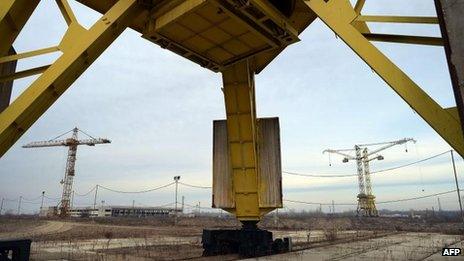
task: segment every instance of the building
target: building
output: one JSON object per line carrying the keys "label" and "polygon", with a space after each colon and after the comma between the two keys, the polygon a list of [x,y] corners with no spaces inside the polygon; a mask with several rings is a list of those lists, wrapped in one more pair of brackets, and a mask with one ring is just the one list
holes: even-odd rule
{"label": "building", "polygon": [[[175,208],[151,207],[143,207],[121,206],[103,206],[96,209],[90,207],[82,208],[74,208],[70,210],[70,216],[73,217],[148,217],[152,216],[155,217],[174,215],[175,212]],[[178,214],[182,213],[182,209],[177,209]]]}

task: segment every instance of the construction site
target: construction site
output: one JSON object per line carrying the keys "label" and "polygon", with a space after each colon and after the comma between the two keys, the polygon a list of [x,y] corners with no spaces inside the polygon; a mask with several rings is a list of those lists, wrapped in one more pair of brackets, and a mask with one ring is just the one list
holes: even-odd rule
{"label": "construction site", "polygon": [[464,1],[458,0],[71,0],[0,0],[0,260],[401,260],[463,260],[464,242],[463,179],[464,159]]}

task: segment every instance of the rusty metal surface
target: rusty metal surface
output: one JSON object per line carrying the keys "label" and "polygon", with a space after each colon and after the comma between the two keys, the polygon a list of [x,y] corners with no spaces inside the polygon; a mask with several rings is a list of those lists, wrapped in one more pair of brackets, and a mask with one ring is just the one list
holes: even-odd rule
{"label": "rusty metal surface", "polygon": [[[257,121],[258,131],[259,182],[259,200],[260,208],[273,208],[282,206],[281,162],[280,139],[280,130],[278,118],[262,118]],[[229,161],[229,154],[227,138],[227,128],[225,120],[213,121],[213,207],[227,209],[233,209],[235,206],[231,173]]]}
{"label": "rusty metal surface", "polygon": [[259,201],[260,207],[282,207],[282,188],[281,179],[282,175],[281,162],[280,133],[279,118],[260,118],[258,121],[258,142],[259,172],[258,172],[260,181],[259,183]]}
{"label": "rusty metal surface", "polygon": [[464,1],[458,0],[435,0],[442,35],[445,41],[445,49],[447,57],[453,88],[462,128],[464,131],[464,14]]}
{"label": "rusty metal surface", "polygon": [[229,154],[227,138],[227,126],[225,120],[218,120],[213,122],[213,196],[213,207],[220,208],[234,208],[235,206],[232,182],[231,170],[229,160]]}
{"label": "rusty metal surface", "polygon": [[[10,82],[5,82],[1,83],[0,81],[0,112],[1,112],[6,108],[7,108],[10,103],[12,89],[13,85],[13,81],[8,81]],[[5,75],[9,75],[15,73],[16,69],[17,61],[11,61],[13,62],[9,62],[1,64],[0,65],[0,77]],[[10,48],[9,55],[11,55],[16,54],[16,53],[13,47]]]}

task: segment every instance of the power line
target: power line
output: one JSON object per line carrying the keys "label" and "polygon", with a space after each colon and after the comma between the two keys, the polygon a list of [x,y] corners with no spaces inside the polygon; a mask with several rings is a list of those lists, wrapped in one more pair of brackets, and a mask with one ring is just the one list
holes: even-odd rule
{"label": "power line", "polygon": [[181,184],[185,186],[196,188],[205,189],[210,189],[213,187],[209,186],[203,186],[188,184],[181,182],[178,183]]}
{"label": "power line", "polygon": [[74,194],[77,196],[82,196],[80,197],[87,196],[88,195],[96,189],[96,186],[93,187],[93,188],[86,193],[82,194],[80,194],[74,191]]}
{"label": "power line", "polygon": [[333,203],[335,204],[330,203],[326,203],[310,202],[302,201],[292,200],[284,199],[283,201],[294,203],[297,203],[309,205],[328,205],[333,206],[331,205],[346,206],[355,206],[358,204],[348,203]]}
{"label": "power line", "polygon": [[[322,174],[312,174],[293,172],[286,171],[282,171],[282,173],[290,175],[308,177],[329,178],[353,177],[357,177],[359,175],[355,174],[336,174],[332,175]],[[377,171],[373,171],[369,174],[373,174],[380,173],[390,171],[406,167],[413,165],[430,160],[449,153],[451,151],[446,151],[441,153],[440,153],[424,159],[401,165],[394,167],[383,169]]]}
{"label": "power line", "polygon": [[[401,202],[407,201],[416,200],[427,198],[434,197],[447,194],[454,193],[457,191],[455,190],[451,190],[449,191],[441,192],[417,197],[400,199],[385,201],[376,202],[376,204],[383,204]],[[333,204],[331,203],[310,202],[294,200],[284,199],[284,201],[293,203],[297,203],[311,205],[331,205]],[[335,203],[333,205],[344,206],[355,206],[358,204],[350,203]]]}
{"label": "power line", "polygon": [[457,191],[455,190],[449,190],[451,191],[442,192],[434,194],[432,194],[424,196],[410,198],[394,200],[387,201],[375,202],[378,204],[383,204],[390,203],[401,202],[415,200],[426,198],[433,197],[446,194],[454,193]]}
{"label": "power line", "polygon": [[113,189],[101,185],[97,185],[100,187],[109,191],[115,192],[118,193],[135,194],[141,193],[145,193],[161,189],[167,187],[168,187],[174,184],[176,182],[173,182],[162,186],[151,189],[139,191],[124,191]]}

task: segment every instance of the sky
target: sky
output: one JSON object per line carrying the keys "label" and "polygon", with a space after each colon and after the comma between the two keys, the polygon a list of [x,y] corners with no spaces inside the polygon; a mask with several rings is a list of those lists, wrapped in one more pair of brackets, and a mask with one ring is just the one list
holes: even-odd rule
{"label": "sky", "polygon": [[[67,151],[65,147],[26,149],[20,147],[30,141],[48,140],[77,126],[94,137],[110,138],[112,144],[78,148],[74,189],[79,194],[84,194],[97,185],[124,191],[139,191],[172,183],[174,175],[180,175],[183,182],[201,186],[212,186],[212,120],[226,118],[221,88],[221,76],[145,40],[137,32],[127,29],[18,141],[0,160],[0,197],[6,198],[4,210],[16,212],[20,195],[26,198],[21,207],[21,213],[37,212],[42,190],[51,198],[60,198],[62,188],[59,182],[64,176]],[[372,162],[371,169],[378,170],[411,162],[449,150],[450,146],[328,28],[318,19],[300,35],[301,41],[290,46],[256,77],[257,117],[280,117],[282,164],[284,171],[319,174],[354,174],[356,170],[354,162],[343,164],[340,157],[332,155],[330,167],[328,156],[321,153],[325,149],[353,148],[354,144],[388,141],[409,137],[416,139],[418,143],[399,146],[380,153],[386,160]],[[372,176],[373,189],[378,201],[422,196],[455,189],[450,158],[447,154],[421,164]],[[455,106],[443,47],[374,43],[379,48],[443,107]],[[356,178],[309,178],[283,174],[284,199],[329,203],[355,203],[358,190]],[[67,28],[54,1],[43,0],[14,44],[17,53],[56,45]],[[363,14],[436,16],[432,0],[379,0],[366,2]],[[97,204],[124,205],[162,205],[174,202],[174,186],[148,193],[122,195],[99,188]],[[432,36],[440,36],[438,25],[391,25],[370,24],[372,31],[380,33],[414,34]],[[189,205],[211,206],[211,193],[209,189],[190,188],[180,185],[179,192]],[[437,208],[437,197],[422,200],[378,205],[391,210]],[[99,18],[99,14],[71,0],[71,5],[81,24],[88,28]],[[60,54],[52,54],[19,61],[18,71],[52,62]],[[15,81],[12,99],[18,97],[37,76]],[[454,210],[458,208],[455,194],[439,196],[443,209]],[[85,196],[75,196],[75,207],[93,204],[94,191]],[[285,202],[286,209],[313,210],[319,207]],[[464,168],[461,157],[457,157],[457,170],[460,175]],[[353,207],[337,207],[337,211],[353,209]],[[47,199],[45,205],[52,205],[55,201]]]}

